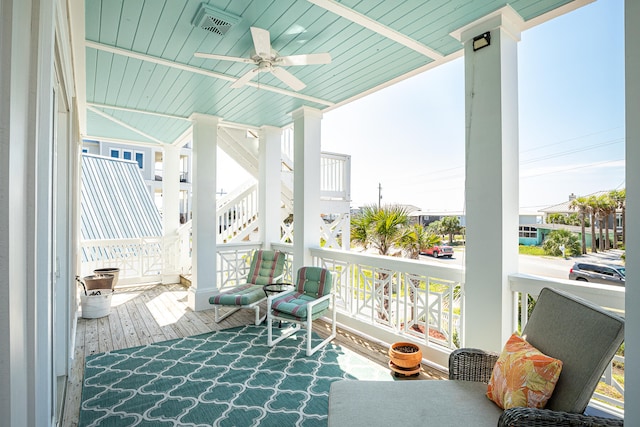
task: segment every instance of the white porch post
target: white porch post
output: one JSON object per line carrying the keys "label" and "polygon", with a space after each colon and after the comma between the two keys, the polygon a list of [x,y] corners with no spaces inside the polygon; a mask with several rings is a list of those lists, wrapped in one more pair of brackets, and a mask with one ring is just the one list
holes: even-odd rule
{"label": "white porch post", "polygon": [[640,215],[640,188],[637,184],[640,180],[640,171],[637,166],[640,161],[640,29],[637,24],[640,13],[640,2],[629,0],[625,2],[625,76],[626,112],[626,218],[631,219],[626,222],[626,253],[627,281],[625,300],[625,401],[631,404],[625,405],[625,425],[640,425],[640,406],[632,403],[640,401],[640,312],[638,308],[640,301],[640,234],[640,225],[637,220]]}
{"label": "white porch post", "polygon": [[259,201],[260,223],[259,229],[261,230],[263,244],[265,248],[269,248],[272,243],[280,241],[281,191],[281,147],[282,129],[276,127],[264,126],[260,130],[259,151]]}
{"label": "white porch post", "polygon": [[[56,414],[53,352],[56,348],[52,340],[53,325],[53,259],[54,249],[52,217],[53,179],[53,118],[57,113],[54,104],[54,63],[55,23],[58,16],[54,2],[30,0],[2,0],[0,7],[0,64],[0,198],[0,423],[4,426],[51,425]],[[65,262],[68,254],[60,253],[60,262]],[[55,96],[65,96],[60,90]]]}
{"label": "white porch post", "polygon": [[193,237],[192,246],[192,283],[188,293],[188,304],[191,309],[198,311],[210,308],[208,301],[209,297],[214,295],[218,292],[217,285],[216,233],[217,222],[216,213],[216,184],[217,140],[219,118],[201,114],[193,114],[191,118],[193,125],[193,133],[192,166],[193,172],[192,193],[193,206],[192,233]]}
{"label": "white porch post", "polygon": [[[512,331],[512,295],[509,289],[508,275],[518,271],[518,189],[519,183],[518,148],[517,45],[520,33],[518,23],[523,21],[509,6],[461,30],[461,39],[465,45],[466,151],[466,210],[467,232],[466,240],[465,331],[466,346],[499,351]],[[490,45],[474,52],[472,38],[489,30],[491,37]]]}
{"label": "white porch post", "polygon": [[168,145],[163,148],[163,174],[162,189],[163,223],[164,253],[173,256],[165,258],[170,262],[165,262],[163,274],[163,283],[175,283],[178,277],[177,270],[177,254],[171,253],[176,237],[176,233],[180,224],[179,217],[179,171],[180,149],[172,145]]}
{"label": "white porch post", "polygon": [[293,256],[293,274],[302,266],[311,265],[312,258],[309,251],[309,247],[319,247],[320,241],[320,173],[321,138],[321,122],[322,114],[319,110],[307,107],[303,107],[291,113],[294,120],[294,233]]}

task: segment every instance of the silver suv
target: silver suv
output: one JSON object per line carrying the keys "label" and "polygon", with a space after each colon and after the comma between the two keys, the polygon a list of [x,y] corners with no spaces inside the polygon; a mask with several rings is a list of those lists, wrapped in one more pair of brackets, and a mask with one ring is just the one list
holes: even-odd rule
{"label": "silver suv", "polygon": [[623,286],[625,285],[625,267],[616,265],[608,265],[577,262],[572,267],[569,274],[569,279],[594,283],[609,284]]}

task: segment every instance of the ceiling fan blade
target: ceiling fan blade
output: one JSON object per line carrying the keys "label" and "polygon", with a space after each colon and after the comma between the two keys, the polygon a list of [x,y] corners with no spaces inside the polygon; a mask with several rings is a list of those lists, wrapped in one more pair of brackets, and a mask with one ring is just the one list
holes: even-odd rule
{"label": "ceiling fan blade", "polygon": [[260,69],[258,68],[253,68],[248,72],[243,75],[234,82],[231,86],[231,88],[239,88],[243,86],[253,78],[253,77],[259,73]]}
{"label": "ceiling fan blade", "polygon": [[256,54],[264,59],[267,59],[271,57],[271,48],[270,35],[269,31],[260,28],[254,27],[250,28],[256,53]]}
{"label": "ceiling fan blade", "polygon": [[271,71],[274,75],[276,77],[296,91],[302,90],[306,85],[296,77],[288,71],[282,68],[274,67]]}
{"label": "ceiling fan blade", "polygon": [[233,57],[221,55],[212,54],[197,52],[193,54],[195,57],[209,59],[230,61],[246,63],[255,63],[252,59],[247,58]]}
{"label": "ceiling fan blade", "polygon": [[331,63],[331,55],[328,53],[317,53],[315,54],[307,54],[295,55],[279,57],[276,61],[278,65],[289,66],[310,65],[323,64],[327,64]]}

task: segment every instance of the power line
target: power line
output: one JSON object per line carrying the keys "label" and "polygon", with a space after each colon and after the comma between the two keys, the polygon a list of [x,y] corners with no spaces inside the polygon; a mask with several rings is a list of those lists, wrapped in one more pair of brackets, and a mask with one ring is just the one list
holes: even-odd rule
{"label": "power line", "polygon": [[[391,181],[400,181],[428,179],[430,183],[435,182],[459,178],[463,176],[462,171],[444,176],[445,173],[464,169],[463,165],[443,169],[435,170],[426,173],[415,175],[395,175],[389,178]],[[554,153],[531,159],[520,161],[520,165],[524,165],[534,163],[540,161],[561,157],[577,153],[605,147],[612,145],[619,144],[624,142],[624,138],[618,138],[620,139],[611,140],[579,148],[562,151],[563,152]]]}
{"label": "power line", "polygon": [[[430,183],[442,181],[448,181],[456,179],[461,179],[464,175],[461,173],[443,176],[443,173],[465,168],[462,166],[450,167],[452,168],[436,170],[425,174],[413,175],[395,176],[395,179],[400,181],[428,179]],[[534,163],[539,161],[562,157],[568,155],[600,148],[621,143],[624,142],[624,137],[619,139],[606,141],[601,143],[594,144],[585,147],[568,150],[562,152],[550,154],[532,159],[521,161],[519,165],[524,165]],[[599,164],[600,163],[592,163],[583,167],[586,167]],[[619,160],[613,160],[609,162],[618,161]],[[563,169],[567,171],[572,169]],[[555,171],[548,173],[557,173]]]}
{"label": "power line", "polygon": [[540,157],[527,160],[519,162],[521,165],[524,164],[534,163],[535,162],[568,155],[593,149],[605,147],[611,145],[618,144],[624,142],[624,138],[619,138],[621,139],[612,140],[601,143],[595,144],[589,146],[573,149],[557,153],[545,155]]}
{"label": "power line", "polygon": [[599,166],[604,164],[622,161],[625,159],[619,159],[617,160],[611,160],[583,165],[564,169],[560,169],[553,171],[546,172],[534,175],[525,176],[520,178],[521,180],[524,179],[535,177],[569,171],[593,167],[595,166]]}
{"label": "power line", "polygon": [[618,129],[622,129],[622,125],[617,127],[611,128],[599,131],[584,135],[566,139],[554,142],[544,145],[535,147],[525,150],[521,151],[521,153],[524,153],[537,150],[551,146],[553,146],[567,142],[573,141],[592,136]]}

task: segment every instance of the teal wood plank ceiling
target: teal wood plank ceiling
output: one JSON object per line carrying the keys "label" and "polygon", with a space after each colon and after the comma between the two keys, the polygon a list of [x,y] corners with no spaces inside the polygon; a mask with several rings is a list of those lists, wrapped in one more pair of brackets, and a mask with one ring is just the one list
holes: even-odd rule
{"label": "teal wood plank ceiling", "polygon": [[[215,34],[192,24],[202,2],[194,0],[86,0],[84,4],[85,72],[84,92],[89,110],[81,127],[88,137],[158,143],[172,143],[189,128],[188,117],[195,112],[214,115],[228,122],[253,126],[271,125],[281,127],[291,122],[291,112],[302,106],[324,109],[345,103],[411,74],[459,56],[463,46],[450,33],[507,5],[505,0],[412,0],[400,1],[376,0],[204,0],[206,5],[241,18],[225,35]],[[307,86],[296,92],[270,73],[260,73],[247,85],[237,89],[230,88],[234,81],[256,66],[252,64],[194,57],[195,52],[246,58],[252,55],[253,43],[250,26],[269,30],[272,46],[281,56],[329,52],[332,58],[331,64],[285,67]],[[570,4],[578,7],[590,0],[513,0],[508,3],[526,21],[543,21],[553,16],[557,8]],[[430,55],[397,41],[377,28],[366,25],[362,19],[379,24],[435,53]],[[337,6],[348,13],[334,12],[330,6]]]}

